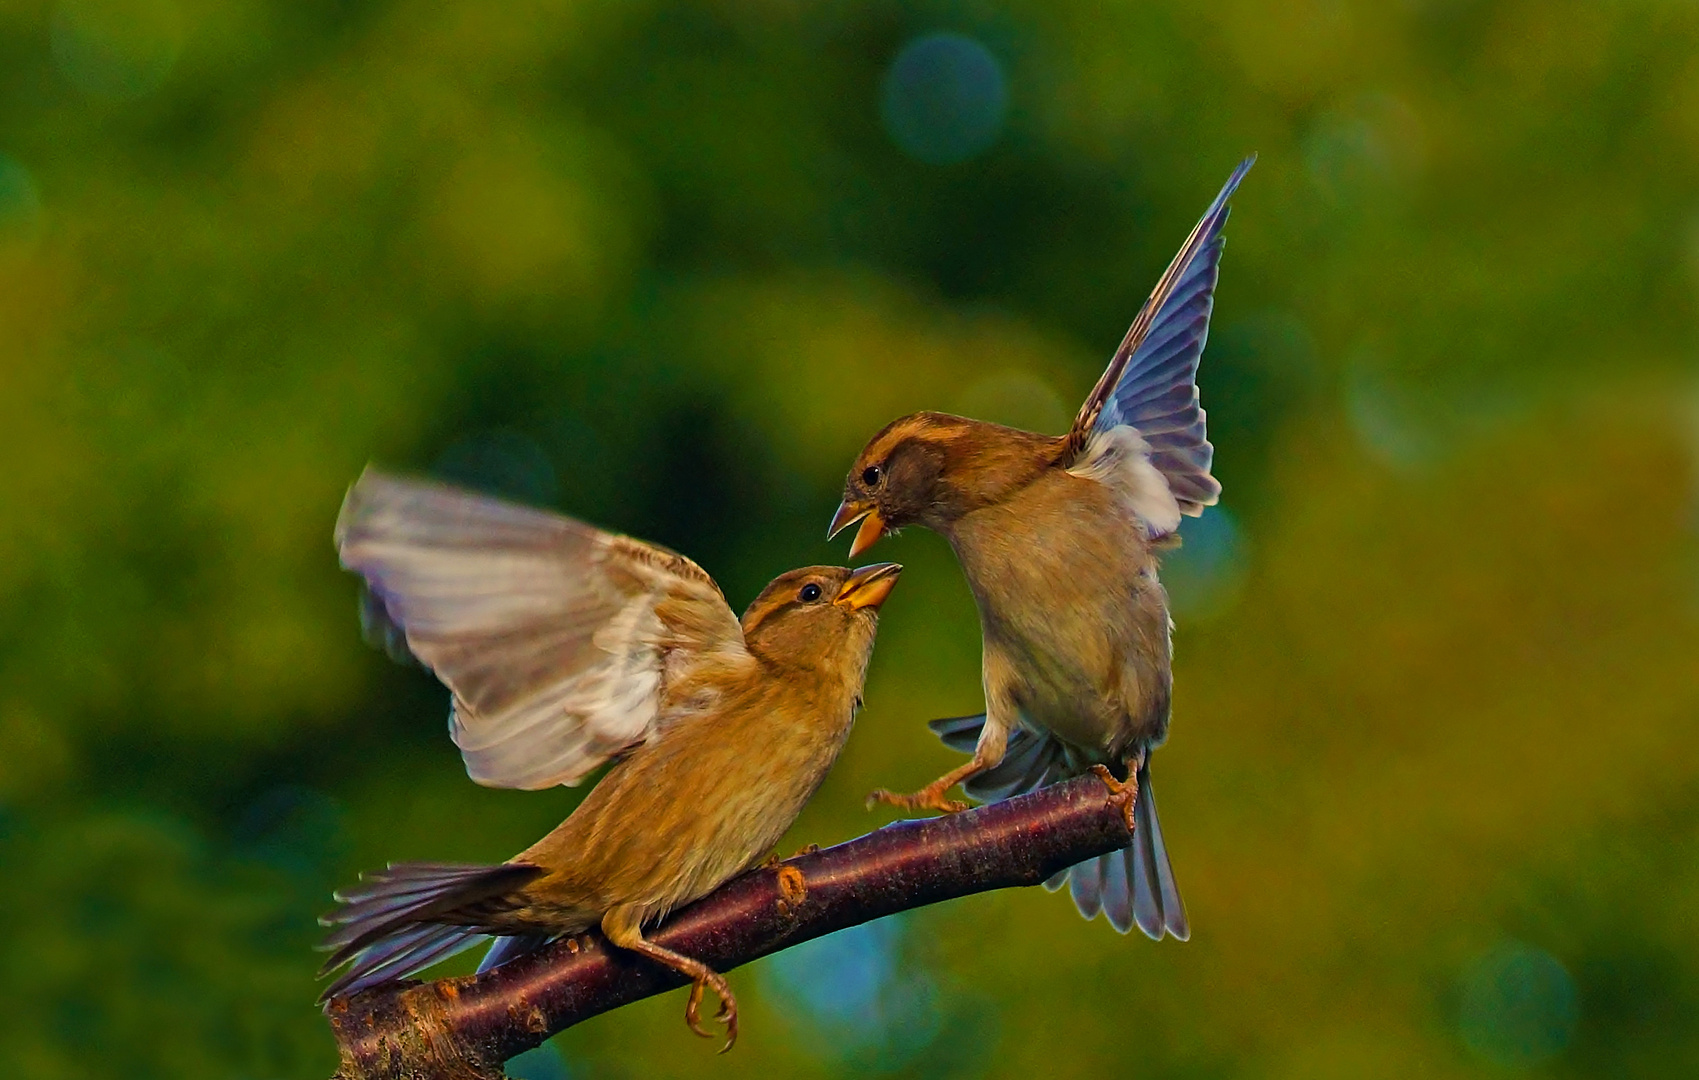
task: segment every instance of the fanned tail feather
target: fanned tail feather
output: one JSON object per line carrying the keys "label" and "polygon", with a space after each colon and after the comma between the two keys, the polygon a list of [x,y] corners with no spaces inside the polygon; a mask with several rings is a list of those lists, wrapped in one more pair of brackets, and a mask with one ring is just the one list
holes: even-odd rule
{"label": "fanned tail feather", "polygon": [[1083,917],[1089,920],[1095,917],[1102,908],[1102,898],[1105,882],[1105,863],[1109,857],[1105,856],[1081,862],[1070,869],[1070,892],[1077,908]]}
{"label": "fanned tail feather", "polygon": [[932,720],[928,722],[928,726],[949,748],[963,752],[972,752],[978,739],[986,719],[986,714],[983,713],[965,716]]}
{"label": "fanned tail feather", "polygon": [[409,928],[370,946],[358,953],[350,967],[321,994],[321,1002],[340,996],[345,996],[388,982],[407,977],[441,960],[477,945],[485,936],[476,930],[463,927],[429,924]]}
{"label": "fanned tail feather", "polygon": [[[479,943],[487,934],[461,910],[512,891],[544,874],[541,868],[524,864],[478,865],[415,863],[397,865],[365,876],[361,884],[334,894],[340,906],[319,921],[332,929],[320,947],[333,953],[320,971],[321,977],[347,963],[348,967],[320,996],[322,1001],[407,976]],[[461,918],[445,918],[461,911]]]}
{"label": "fanned tail feather", "polygon": [[[1022,728],[1012,734],[1006,747],[1003,761],[997,766],[966,781],[962,787],[970,797],[983,802],[994,802],[1033,790],[1074,774],[1068,771],[1065,749],[1058,743]],[[983,714],[930,721],[928,726],[948,747],[970,754],[974,749],[985,721]]]}
{"label": "fanned tail feather", "polygon": [[1135,918],[1140,929],[1149,937],[1160,940],[1165,932],[1181,941],[1189,939],[1189,923],[1175,880],[1163,840],[1147,761],[1137,771],[1138,795],[1135,805],[1135,842],[1128,851],[1128,872],[1132,880]]}
{"label": "fanned tail feather", "polygon": [[482,974],[521,956],[526,955],[539,949],[552,940],[552,936],[545,934],[526,934],[496,937],[477,968],[477,973]]}

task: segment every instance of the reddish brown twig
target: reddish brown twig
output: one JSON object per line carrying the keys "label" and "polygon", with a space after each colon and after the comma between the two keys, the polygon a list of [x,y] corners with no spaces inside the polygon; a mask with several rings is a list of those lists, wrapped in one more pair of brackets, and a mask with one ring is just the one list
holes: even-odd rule
{"label": "reddish brown twig", "polygon": [[[647,936],[722,971],[833,931],[913,908],[991,889],[1037,884],[1065,867],[1125,846],[1130,838],[1124,817],[1097,778],[1087,776],[1022,797],[964,813],[897,823],[844,844],[753,871],[680,911]],[[579,1021],[684,984],[680,975],[608,944],[598,933],[550,944],[548,948],[485,974],[374,989],[347,999],[333,999],[327,1011],[342,1057],[336,1080],[420,1080],[439,1077],[492,1080],[503,1076],[502,1063]]]}

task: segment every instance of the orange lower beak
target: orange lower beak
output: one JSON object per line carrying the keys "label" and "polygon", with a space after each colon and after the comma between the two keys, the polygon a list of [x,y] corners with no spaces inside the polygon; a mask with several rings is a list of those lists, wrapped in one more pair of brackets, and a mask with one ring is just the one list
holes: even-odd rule
{"label": "orange lower beak", "polygon": [[884,535],[885,525],[877,510],[870,510],[862,522],[852,543],[849,553],[849,558],[854,559],[870,548]]}
{"label": "orange lower beak", "polygon": [[852,560],[867,550],[885,534],[885,524],[877,509],[869,504],[857,504],[846,501],[840,504],[829,529],[828,540],[854,522],[860,521],[861,525],[852,543],[849,556]]}
{"label": "orange lower beak", "polygon": [[867,608],[877,609],[886,599],[894,587],[904,567],[893,562],[868,565],[854,571],[840,589],[835,602],[845,604],[852,610]]}

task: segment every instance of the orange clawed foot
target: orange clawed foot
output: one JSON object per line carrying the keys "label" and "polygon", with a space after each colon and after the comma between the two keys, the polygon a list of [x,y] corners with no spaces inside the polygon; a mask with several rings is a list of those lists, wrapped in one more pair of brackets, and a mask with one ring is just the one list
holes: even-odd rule
{"label": "orange clawed foot", "polygon": [[885,803],[909,810],[922,809],[932,809],[948,813],[954,813],[967,810],[968,803],[947,798],[945,794],[953,784],[939,780],[912,794],[901,794],[882,789],[875,790],[867,796],[866,805],[869,810],[878,803]]}
{"label": "orange clawed foot", "polygon": [[866,805],[869,810],[880,801],[906,809],[933,809],[948,813],[962,812],[968,808],[968,803],[946,798],[946,794],[952,787],[997,764],[997,761],[983,758],[977,751],[973,760],[953,770],[913,794],[896,794],[883,789],[874,791],[867,797]]}
{"label": "orange clawed foot", "polygon": [[1108,768],[1101,764],[1091,765],[1091,770],[1104,784],[1110,790],[1109,803],[1122,811],[1129,833],[1135,832],[1135,807],[1138,791],[1136,777],[1123,782],[1116,779]]}
{"label": "orange clawed foot", "polygon": [[702,1026],[699,1015],[699,1008],[705,989],[712,988],[720,1000],[721,1006],[715,1017],[716,1021],[725,1025],[727,1032],[725,1042],[719,1052],[723,1054],[731,1049],[738,1035],[738,1018],[736,1001],[726,980],[717,973],[709,972],[693,982],[687,1001],[685,1013],[686,1023],[696,1035],[706,1038],[712,1038],[713,1034]]}

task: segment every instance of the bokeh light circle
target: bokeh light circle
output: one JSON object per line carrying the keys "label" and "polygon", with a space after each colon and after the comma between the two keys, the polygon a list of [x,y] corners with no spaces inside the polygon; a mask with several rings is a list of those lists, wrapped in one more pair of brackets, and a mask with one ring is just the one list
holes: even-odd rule
{"label": "bokeh light circle", "polygon": [[875,1022],[881,994],[897,970],[900,935],[899,923],[894,920],[849,927],[775,955],[770,965],[770,977],[786,999],[820,1021],[851,1026],[864,1037]]}
{"label": "bokeh light circle", "polygon": [[1384,372],[1382,364],[1371,349],[1360,349],[1348,368],[1344,385],[1344,402],[1347,419],[1369,457],[1395,470],[1413,473],[1430,465],[1441,453],[1442,441],[1407,388]]}
{"label": "bokeh light circle", "polygon": [[886,1071],[914,1058],[938,1037],[941,1021],[936,988],[928,974],[903,954],[902,942],[905,920],[898,916],[843,929],[773,955],[763,967],[769,991],[785,1002],[796,1018],[808,1022],[821,1037],[818,1044],[824,1058],[873,1071]]}
{"label": "bokeh light circle", "polygon": [[0,241],[10,238],[27,238],[34,235],[40,222],[42,205],[38,191],[28,171],[21,164],[0,152]]}
{"label": "bokeh light circle", "polygon": [[139,98],[159,88],[174,66],[182,47],[184,32],[180,13],[172,0],[62,0],[52,18],[51,47],[56,66],[69,82],[92,97],[119,100]]}
{"label": "bokeh light circle", "polygon": [[1182,517],[1179,533],[1182,542],[1179,548],[1163,555],[1161,576],[1176,616],[1187,622],[1208,622],[1230,610],[1241,594],[1248,569],[1246,545],[1236,519],[1224,506],[1218,505],[1206,509],[1200,517]]}
{"label": "bokeh light circle", "polygon": [[909,155],[930,164],[943,165],[967,161],[993,145],[1001,132],[1007,107],[1007,86],[1001,63],[978,41],[961,33],[941,32],[919,37],[903,47],[884,77],[881,101],[882,122],[893,139]]}
{"label": "bokeh light circle", "polygon": [[1474,960],[1464,971],[1460,986],[1459,1030],[1464,1043],[1476,1055],[1493,1064],[1513,1067],[1533,1065],[1553,1057],[1570,1042],[1580,1015],[1576,985],[1562,963],[1549,952],[1520,942],[1506,941]]}

